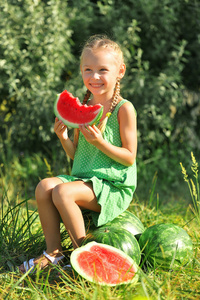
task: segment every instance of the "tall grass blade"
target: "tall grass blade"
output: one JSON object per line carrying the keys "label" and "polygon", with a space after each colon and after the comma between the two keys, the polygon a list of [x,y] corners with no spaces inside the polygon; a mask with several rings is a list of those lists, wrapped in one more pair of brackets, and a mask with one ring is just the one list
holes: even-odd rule
{"label": "tall grass blade", "polygon": [[187,183],[191,197],[193,205],[192,211],[194,214],[199,224],[200,224],[200,194],[199,190],[200,190],[199,186],[198,173],[198,164],[194,156],[193,152],[191,152],[191,156],[192,162],[191,168],[193,175],[195,179],[195,184],[193,180],[194,179],[189,178],[189,177],[185,168],[181,162],[180,164],[184,180]]}

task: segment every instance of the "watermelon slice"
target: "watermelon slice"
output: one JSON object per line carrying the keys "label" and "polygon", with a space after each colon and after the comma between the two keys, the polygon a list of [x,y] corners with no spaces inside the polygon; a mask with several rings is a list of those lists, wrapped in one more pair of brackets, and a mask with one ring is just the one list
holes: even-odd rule
{"label": "watermelon slice", "polygon": [[105,285],[114,286],[120,284],[136,283],[138,279],[138,273],[137,275],[138,268],[137,264],[126,254],[122,251],[111,246],[95,242],[91,242],[86,245],[78,248],[73,251],[70,258],[71,264],[75,271],[84,278],[91,282],[97,283],[101,285]]}
{"label": "watermelon slice", "polygon": [[86,124],[91,125],[95,124],[100,120],[103,113],[103,107],[101,104],[91,105],[85,105],[87,104],[82,105],[78,98],[76,98],[70,93],[66,90],[65,90],[60,94],[58,94],[54,104],[54,112],[58,119],[63,121],[64,124],[70,127],[74,128],[78,128],[80,126],[78,125]]}

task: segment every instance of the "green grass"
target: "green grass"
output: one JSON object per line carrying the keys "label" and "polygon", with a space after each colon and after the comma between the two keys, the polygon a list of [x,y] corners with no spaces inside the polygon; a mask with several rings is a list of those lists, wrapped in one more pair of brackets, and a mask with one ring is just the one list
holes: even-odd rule
{"label": "green grass", "polygon": [[[200,259],[199,200],[198,164],[193,156],[192,163],[192,173],[195,179],[192,184],[188,175],[186,183],[190,182],[191,202],[183,198],[172,199],[164,206],[156,193],[156,178],[154,178],[148,200],[145,201],[136,196],[128,209],[139,217],[146,227],[160,223],[174,223],[184,228],[191,237],[194,245],[194,256],[190,264],[175,271],[165,271],[161,269],[145,269],[141,270],[139,280],[136,285],[130,285],[111,287],[101,286],[90,283],[83,279],[72,273],[67,273],[59,267],[53,267],[46,271],[39,271],[34,275],[21,275],[16,267],[28,257],[30,258],[41,253],[45,246],[45,242],[42,233],[38,216],[37,211],[34,207],[32,199],[27,199],[13,193],[8,192],[8,186],[17,187],[11,177],[9,177],[10,182],[7,182],[5,177],[2,173],[1,182],[0,235],[0,299],[59,299],[88,299],[92,300],[121,299],[127,300],[158,299],[168,300],[179,299],[200,299]],[[62,232],[62,239],[64,247],[66,251],[66,263],[72,250],[68,236],[63,227]],[[185,177],[186,170],[182,169]]]}

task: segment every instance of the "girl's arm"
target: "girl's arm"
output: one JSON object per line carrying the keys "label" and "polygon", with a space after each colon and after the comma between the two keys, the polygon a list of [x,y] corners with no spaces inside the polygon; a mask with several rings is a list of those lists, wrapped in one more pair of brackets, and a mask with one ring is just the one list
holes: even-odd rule
{"label": "girl's arm", "polygon": [[68,136],[68,132],[66,124],[65,126],[62,121],[58,120],[58,118],[55,118],[54,131],[57,134],[58,138],[59,138],[64,150],[68,156],[72,159],[74,159],[75,149],[75,148],[73,143]]}
{"label": "girl's arm", "polygon": [[137,150],[137,133],[136,114],[132,104],[127,102],[120,107],[118,114],[118,119],[120,130],[120,134],[122,143],[122,147],[118,147],[111,144],[104,140],[100,131],[96,126],[81,126],[79,127],[81,131],[85,137],[87,141],[95,146],[104,153],[111,158],[116,161],[126,166],[130,166],[135,162]]}

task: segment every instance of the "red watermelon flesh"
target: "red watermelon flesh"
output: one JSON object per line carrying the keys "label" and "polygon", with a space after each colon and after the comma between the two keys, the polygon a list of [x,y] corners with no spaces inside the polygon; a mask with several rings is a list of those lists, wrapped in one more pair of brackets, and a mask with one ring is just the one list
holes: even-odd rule
{"label": "red watermelon flesh", "polygon": [[87,124],[92,125],[96,123],[100,120],[103,113],[103,107],[101,104],[91,105],[82,105],[78,98],[75,97],[70,93],[66,90],[64,90],[61,94],[57,95],[57,98],[54,105],[54,112],[58,119],[62,120],[64,124],[70,127],[77,128],[78,128],[79,125],[83,124]]}
{"label": "red watermelon flesh", "polygon": [[137,276],[136,274],[137,270],[137,266],[130,257],[123,252],[111,246],[98,243],[92,242],[86,245],[76,249],[71,256],[71,263],[73,268],[84,278],[90,281],[98,283],[102,285],[108,285],[112,286],[114,285],[121,284],[132,283],[137,281]]}

